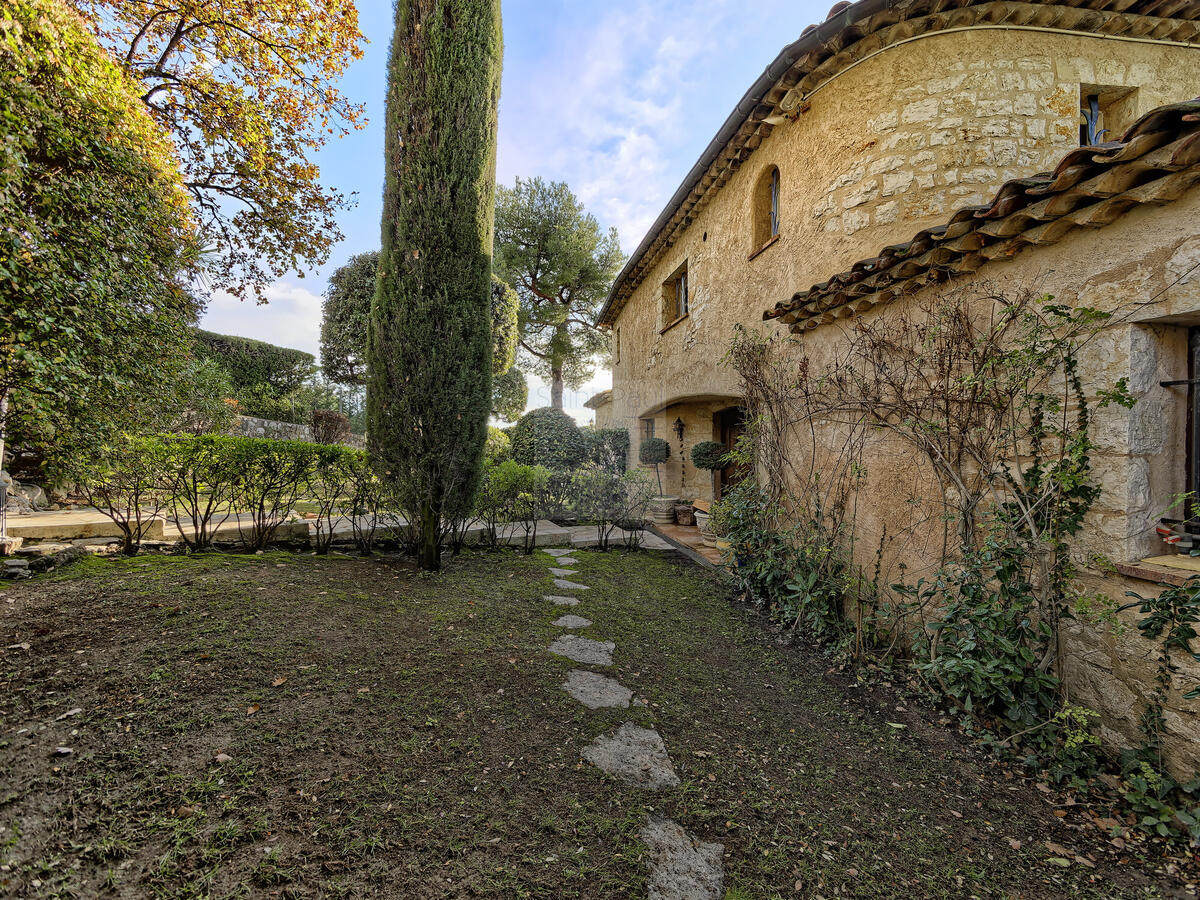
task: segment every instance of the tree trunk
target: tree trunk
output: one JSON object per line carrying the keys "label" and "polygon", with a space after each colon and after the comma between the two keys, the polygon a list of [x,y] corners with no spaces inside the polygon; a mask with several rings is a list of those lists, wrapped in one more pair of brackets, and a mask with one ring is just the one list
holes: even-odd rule
{"label": "tree trunk", "polygon": [[436,571],[440,569],[440,544],[438,536],[439,524],[437,512],[432,504],[426,503],[421,507],[420,540],[418,551],[418,561],[421,568],[426,571]]}
{"label": "tree trunk", "polygon": [[561,366],[553,366],[551,372],[551,407],[559,410],[563,409],[563,402],[564,384]]}

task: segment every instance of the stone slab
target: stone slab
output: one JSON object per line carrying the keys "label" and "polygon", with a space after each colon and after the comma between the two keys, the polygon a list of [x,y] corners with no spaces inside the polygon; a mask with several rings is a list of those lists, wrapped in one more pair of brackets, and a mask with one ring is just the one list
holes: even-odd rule
{"label": "stone slab", "polygon": [[558,564],[562,566],[575,565],[579,565],[578,560],[570,557],[566,557],[560,556],[557,560]]}
{"label": "stone slab", "polygon": [[581,601],[576,597],[552,595],[544,595],[543,599],[550,601],[559,606],[577,606]]}
{"label": "stone slab", "polygon": [[648,886],[648,897],[652,900],[720,900],[724,895],[723,860],[723,844],[703,842],[691,836],[677,822],[653,815],[639,834],[649,851],[650,878]]}
{"label": "stone slab", "polygon": [[577,574],[577,570],[553,567],[549,567],[549,572],[553,575],[560,578],[565,578],[569,576]]}
{"label": "stone slab", "polygon": [[[43,540],[68,541],[84,538],[109,537],[121,537],[121,530],[109,517],[94,509],[85,509],[39,513],[8,517],[7,531],[9,536]],[[146,540],[163,540],[165,521],[159,517],[146,524],[143,536]]]}
{"label": "stone slab", "polygon": [[572,550],[568,548],[544,548],[544,552],[553,556],[558,557],[566,556],[572,553]]}
{"label": "stone slab", "polygon": [[592,623],[592,621],[580,616],[574,615],[565,615],[552,623],[557,627],[571,629],[589,627]]}
{"label": "stone slab", "polygon": [[677,787],[680,783],[660,736],[655,730],[638,727],[626,722],[617,729],[598,737],[582,751],[583,758],[611,776],[634,786],[651,790],[661,790]]}
{"label": "stone slab", "polygon": [[[550,545],[560,544],[569,539],[570,533],[567,529],[558,526],[547,520],[538,520],[537,525],[537,533],[535,537],[534,546],[540,548]],[[518,523],[503,525],[498,531],[499,542],[504,545],[519,546],[524,544],[526,535],[524,526]]]}
{"label": "stone slab", "polygon": [[598,641],[572,634],[557,637],[549,648],[549,652],[565,657],[582,664],[607,666],[612,664],[612,653],[615,649],[615,643],[607,641]]}
{"label": "stone slab", "polygon": [[629,708],[632,692],[610,677],[598,673],[582,670],[571,670],[562,686],[567,693],[589,709],[610,708]]}
{"label": "stone slab", "polygon": [[566,580],[557,577],[553,582],[555,587],[565,590],[590,590],[588,586]]}

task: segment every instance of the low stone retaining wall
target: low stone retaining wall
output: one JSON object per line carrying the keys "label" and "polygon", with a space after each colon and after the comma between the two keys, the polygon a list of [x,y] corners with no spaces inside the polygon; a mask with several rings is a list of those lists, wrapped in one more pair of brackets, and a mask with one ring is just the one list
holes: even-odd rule
{"label": "low stone retaining wall", "polygon": [[[309,425],[283,422],[249,416],[238,415],[229,430],[230,435],[285,440],[313,441],[313,431]],[[344,443],[353,448],[363,450],[366,446],[365,435],[350,434]]]}

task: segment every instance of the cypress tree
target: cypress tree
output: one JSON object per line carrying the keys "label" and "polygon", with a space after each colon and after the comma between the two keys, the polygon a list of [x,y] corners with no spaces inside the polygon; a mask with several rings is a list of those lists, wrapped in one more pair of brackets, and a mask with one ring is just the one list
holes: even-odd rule
{"label": "cypress tree", "polygon": [[381,473],[394,488],[398,505],[409,521],[421,566],[429,571],[440,567],[440,546],[446,524],[465,514],[478,487],[491,400],[491,280],[497,115],[502,55],[500,0],[398,0],[389,68],[385,141],[386,175],[378,282],[370,316],[368,418],[372,454]]}

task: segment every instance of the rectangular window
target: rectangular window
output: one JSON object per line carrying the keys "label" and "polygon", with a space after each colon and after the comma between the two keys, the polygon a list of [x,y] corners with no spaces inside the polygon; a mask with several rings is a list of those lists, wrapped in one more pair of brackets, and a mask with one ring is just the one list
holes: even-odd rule
{"label": "rectangular window", "polygon": [[674,291],[675,295],[675,318],[680,318],[688,313],[688,277],[686,267],[676,278],[674,283],[675,287]]}
{"label": "rectangular window", "polygon": [[1080,118],[1079,122],[1080,146],[1088,146],[1120,140],[1124,131],[1137,119],[1138,105],[1138,93],[1136,88],[1088,84],[1080,85]]}
{"label": "rectangular window", "polygon": [[662,285],[662,326],[664,330],[689,314],[689,286],[688,267],[686,262]]}
{"label": "rectangular window", "polygon": [[616,328],[613,332],[612,347],[613,364],[620,362],[621,351],[620,338],[620,329]]}
{"label": "rectangular window", "polygon": [[655,423],[654,419],[641,419],[641,439],[643,442],[655,436]]}

